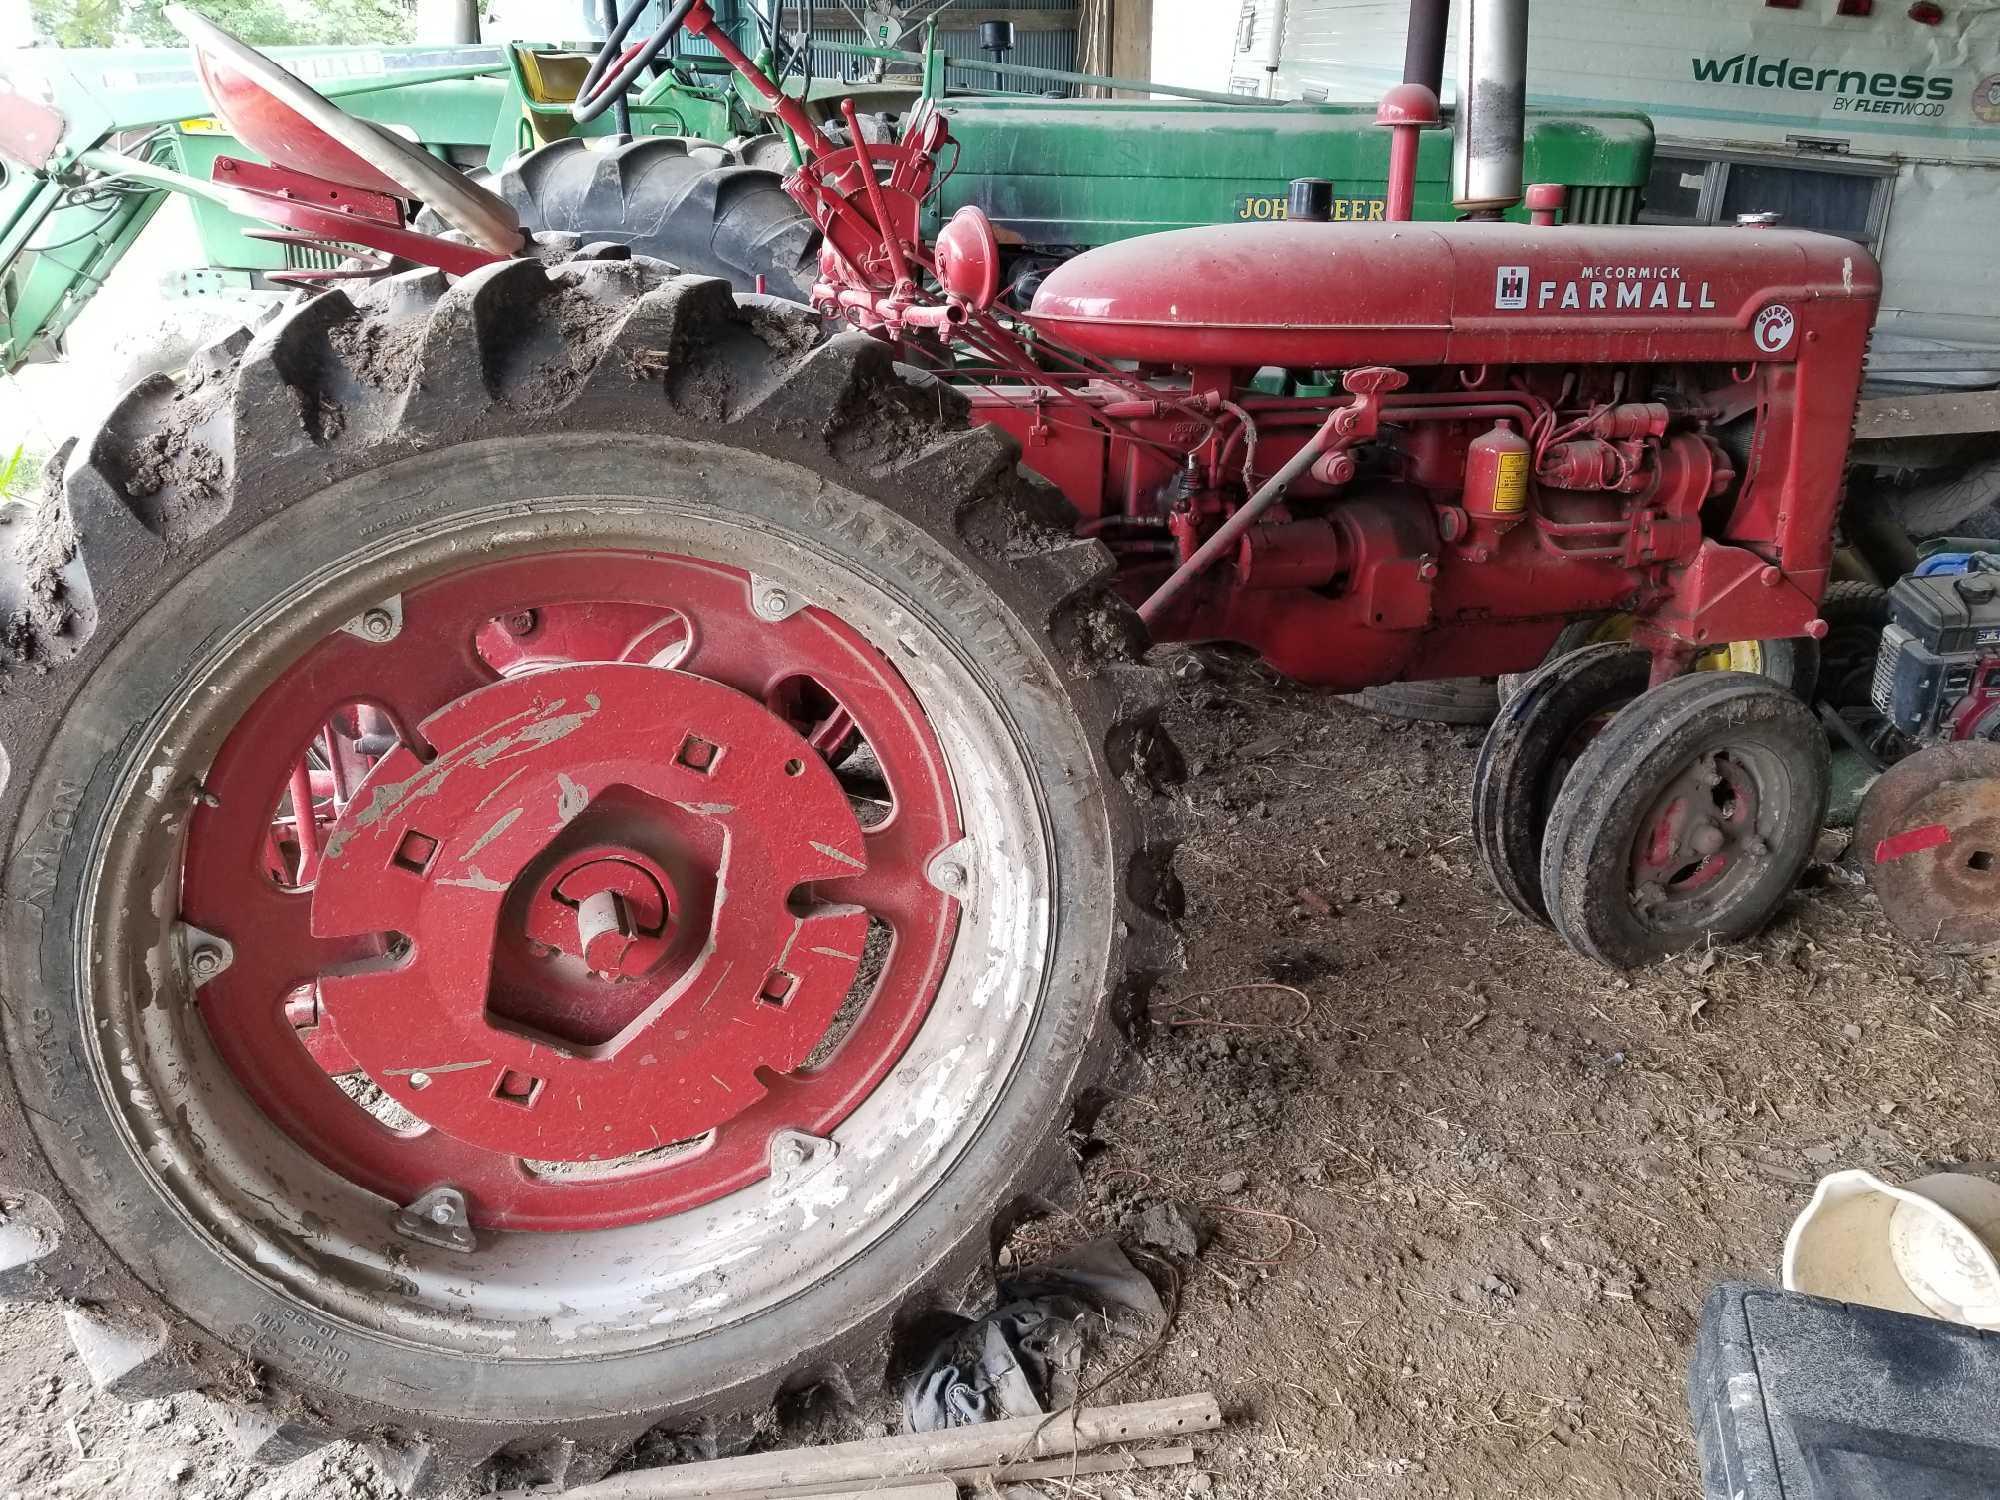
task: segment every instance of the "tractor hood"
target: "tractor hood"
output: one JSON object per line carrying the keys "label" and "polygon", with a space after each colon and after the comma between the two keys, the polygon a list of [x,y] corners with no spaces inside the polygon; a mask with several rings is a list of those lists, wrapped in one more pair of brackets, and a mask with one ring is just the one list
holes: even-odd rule
{"label": "tractor hood", "polygon": [[1499,224],[1281,224],[1203,227],[1142,237],[1088,251],[1048,275],[1026,315],[1038,332],[1103,358],[1239,367],[1699,361],[1746,362],[1796,360],[1804,344],[1838,328],[1860,351],[1881,287],[1876,263],[1863,247],[1834,237],[1777,229],[1538,228]]}

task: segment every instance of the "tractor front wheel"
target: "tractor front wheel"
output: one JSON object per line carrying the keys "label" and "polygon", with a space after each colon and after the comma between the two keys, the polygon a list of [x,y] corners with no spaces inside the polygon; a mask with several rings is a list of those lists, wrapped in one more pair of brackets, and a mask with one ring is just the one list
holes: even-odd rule
{"label": "tractor front wheel", "polygon": [[215,1395],[251,1455],[282,1462],[342,1436],[367,1441],[405,1484],[430,1485],[504,1452],[557,1482],[601,1468],[656,1423],[694,1432],[809,1383],[860,1392],[879,1379],[896,1320],[976,1297],[999,1221],[1063,1169],[1062,1128],[1115,1046],[1108,995],[1161,959],[1172,872],[1142,824],[1148,774],[1168,765],[1131,616],[1103,587],[1106,559],[947,390],[905,382],[883,347],[646,260],[505,263],[451,285],[429,272],[319,299],[132,392],[70,466],[66,492],[11,528],[0,690],[0,1027],[0,1291],[62,1303],[87,1368],[118,1396]]}
{"label": "tractor front wheel", "polygon": [[1633,698],[1598,731],[1571,769],[1551,809],[1541,857],[1541,888],[1553,925],[1574,950],[1617,968],[1638,968],[1705,941],[1733,942],[1761,930],[1792,891],[1822,829],[1828,796],[1830,752],[1813,710],[1792,693],[1759,674],[1697,671]]}
{"label": "tractor front wheel", "polygon": [[1494,886],[1520,914],[1547,925],[1549,917],[1541,883],[1542,848],[1551,810],[1572,768],[1592,738],[1619,708],[1647,690],[1651,659],[1633,646],[1601,642],[1554,659],[1534,674],[1503,707],[1483,742],[1473,777],[1472,818],[1476,845]]}

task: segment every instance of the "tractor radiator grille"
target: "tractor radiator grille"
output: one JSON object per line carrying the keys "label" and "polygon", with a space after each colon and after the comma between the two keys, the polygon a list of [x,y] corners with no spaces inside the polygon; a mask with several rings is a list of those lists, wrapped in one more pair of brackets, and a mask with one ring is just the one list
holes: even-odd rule
{"label": "tractor radiator grille", "polygon": [[1589,185],[1568,187],[1564,222],[1576,225],[1603,225],[1628,224],[1635,222],[1639,204],[1639,189],[1628,186]]}
{"label": "tractor radiator grille", "polygon": [[331,270],[339,268],[347,257],[345,252],[314,246],[306,246],[288,243],[283,246],[286,270]]}

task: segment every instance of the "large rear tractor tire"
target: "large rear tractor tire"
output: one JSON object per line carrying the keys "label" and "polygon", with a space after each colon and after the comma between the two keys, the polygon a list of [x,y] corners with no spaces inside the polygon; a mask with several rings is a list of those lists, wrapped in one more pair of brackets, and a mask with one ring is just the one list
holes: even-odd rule
{"label": "large rear tractor tire", "polygon": [[689,137],[571,137],[536,148],[509,161],[490,185],[537,231],[578,234],[586,241],[623,244],[636,255],[660,258],[690,272],[725,278],[740,292],[763,291],[794,301],[809,302],[820,242],[817,229],[782,188],[783,173],[767,166],[745,165],[733,148]]}
{"label": "large rear tractor tire", "polygon": [[367,1442],[406,1487],[434,1487],[505,1452],[513,1476],[566,1481],[602,1470],[648,1428],[696,1434],[799,1388],[877,1389],[898,1320],[968,1307],[986,1283],[995,1235],[1066,1170],[1063,1129],[1116,1050],[1115,995],[1170,958],[1168,846],[1147,829],[1153,779],[1172,770],[1135,618],[1107,589],[1108,554],[1069,535],[1066,509],[948,389],[904,379],[884,346],[650,260],[511,261],[451,284],[429,271],[322,297],[136,388],[70,462],[65,490],[0,529],[0,1202],[0,1293],[61,1304],[90,1374],[122,1398],[208,1393],[255,1458],[281,1463],[343,1436]]}

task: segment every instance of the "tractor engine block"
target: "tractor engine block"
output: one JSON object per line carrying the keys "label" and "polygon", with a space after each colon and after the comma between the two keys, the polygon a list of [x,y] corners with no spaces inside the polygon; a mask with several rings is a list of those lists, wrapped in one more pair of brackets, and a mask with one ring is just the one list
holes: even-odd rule
{"label": "tractor engine block", "polygon": [[[1533,369],[1490,373],[1488,386],[1397,392],[1374,439],[1315,463],[1212,572],[1189,611],[1170,617],[1162,636],[1231,639],[1254,645],[1290,676],[1343,689],[1396,678],[1508,671],[1538,662],[1564,623],[1581,612],[1645,611],[1667,595],[1660,571],[1692,561],[1701,549],[1705,508],[1728,508],[1742,477],[1728,446],[1753,447],[1753,416],[1720,426],[1727,396],[1656,371],[1642,401],[1622,399],[1640,372]],[[1192,445],[1187,421],[1139,418],[1134,425],[1151,443],[1108,437],[1098,446],[1096,519],[1087,525],[1121,560],[1120,588],[1139,603],[1246,499],[1251,473],[1267,473],[1298,452],[1324,417],[1323,404],[1237,392],[1221,439]],[[1005,391],[977,398],[984,419],[1016,429],[1032,466],[1083,449],[1054,412],[1042,423],[1023,421]],[[1259,434],[1252,465],[1245,434],[1253,424]],[[1062,470],[1066,490],[1076,495],[1075,472]],[[1188,443],[1178,464],[1167,450]]]}

